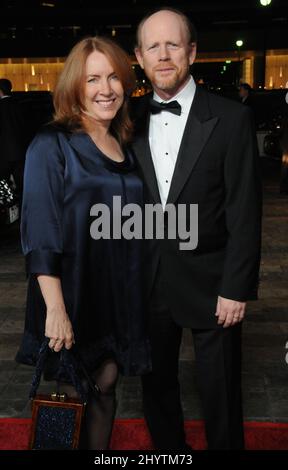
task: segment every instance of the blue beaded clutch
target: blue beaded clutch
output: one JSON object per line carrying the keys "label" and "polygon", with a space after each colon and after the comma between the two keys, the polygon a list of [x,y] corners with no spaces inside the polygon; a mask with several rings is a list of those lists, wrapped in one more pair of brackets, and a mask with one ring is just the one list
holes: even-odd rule
{"label": "blue beaded clutch", "polygon": [[30,440],[30,449],[46,450],[51,449],[59,449],[66,450],[78,448],[81,428],[81,422],[84,414],[85,404],[78,399],[73,399],[66,396],[54,393],[50,395],[36,395],[32,403],[32,424]]}

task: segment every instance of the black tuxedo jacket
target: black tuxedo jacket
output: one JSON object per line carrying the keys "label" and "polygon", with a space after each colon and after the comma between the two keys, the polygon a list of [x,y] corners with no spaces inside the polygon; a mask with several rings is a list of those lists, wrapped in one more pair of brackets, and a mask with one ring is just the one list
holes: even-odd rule
{"label": "black tuxedo jacket", "polygon": [[[218,295],[230,299],[241,301],[257,299],[258,278],[260,258],[261,212],[261,188],[256,137],[249,107],[210,93],[197,86],[180,147],[168,197],[167,204],[198,204],[198,247],[191,251],[179,251],[179,239],[174,240],[168,239],[146,241],[147,249],[147,276],[148,296],[151,292],[158,266],[161,259],[161,269],[167,289],[167,298],[174,320],[182,326],[197,328],[217,328],[217,320],[215,316]],[[136,98],[132,104],[132,112],[135,124],[135,137],[132,145],[145,185],[145,203],[161,203],[148,139],[149,123],[149,94],[141,98]]]}
{"label": "black tuxedo jacket", "polygon": [[12,163],[16,162],[20,162],[24,163],[27,145],[25,133],[25,129],[26,125],[25,121],[25,117],[20,104],[11,96],[0,99],[0,174],[9,172]]}

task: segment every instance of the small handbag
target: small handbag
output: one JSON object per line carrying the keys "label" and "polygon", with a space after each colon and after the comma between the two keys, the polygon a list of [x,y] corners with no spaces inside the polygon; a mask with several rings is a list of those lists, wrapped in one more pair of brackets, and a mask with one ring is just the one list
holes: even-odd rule
{"label": "small handbag", "polygon": [[36,395],[49,349],[49,338],[42,345],[40,349],[39,356],[29,395],[32,402],[32,423],[29,446],[29,449],[47,450],[62,449],[62,450],[77,449],[79,445],[81,426],[87,400],[87,393],[84,389],[77,373],[78,366],[80,366],[87,380],[90,387],[93,387],[93,392],[98,395],[100,391],[97,385],[93,383],[78,356],[78,360],[71,350],[67,350],[63,348],[60,354],[60,363],[69,377],[80,398],[71,398],[66,395],[55,392],[50,395]]}

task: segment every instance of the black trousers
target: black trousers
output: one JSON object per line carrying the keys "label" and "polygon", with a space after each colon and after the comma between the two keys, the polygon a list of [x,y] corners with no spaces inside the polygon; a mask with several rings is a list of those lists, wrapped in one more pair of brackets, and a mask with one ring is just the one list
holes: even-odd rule
{"label": "black trousers", "polygon": [[[208,449],[244,449],[241,385],[241,323],[232,327],[208,330],[192,329],[195,350],[197,381],[203,408]],[[184,420],[180,397],[180,388],[178,378],[179,352],[182,335],[182,327],[176,324],[165,301],[165,294],[159,274],[152,295],[150,318],[150,336],[152,348],[152,373],[142,376],[144,414],[154,445],[156,449],[177,450],[185,449]]]}

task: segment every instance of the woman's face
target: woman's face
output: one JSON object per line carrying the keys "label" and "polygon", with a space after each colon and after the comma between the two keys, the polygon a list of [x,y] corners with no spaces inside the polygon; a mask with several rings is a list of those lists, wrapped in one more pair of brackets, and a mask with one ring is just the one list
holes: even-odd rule
{"label": "woman's face", "polygon": [[106,123],[113,120],[124,100],[124,91],[121,83],[111,64],[104,54],[94,50],[88,57],[86,63],[85,86],[85,102],[86,112],[97,121]]}

